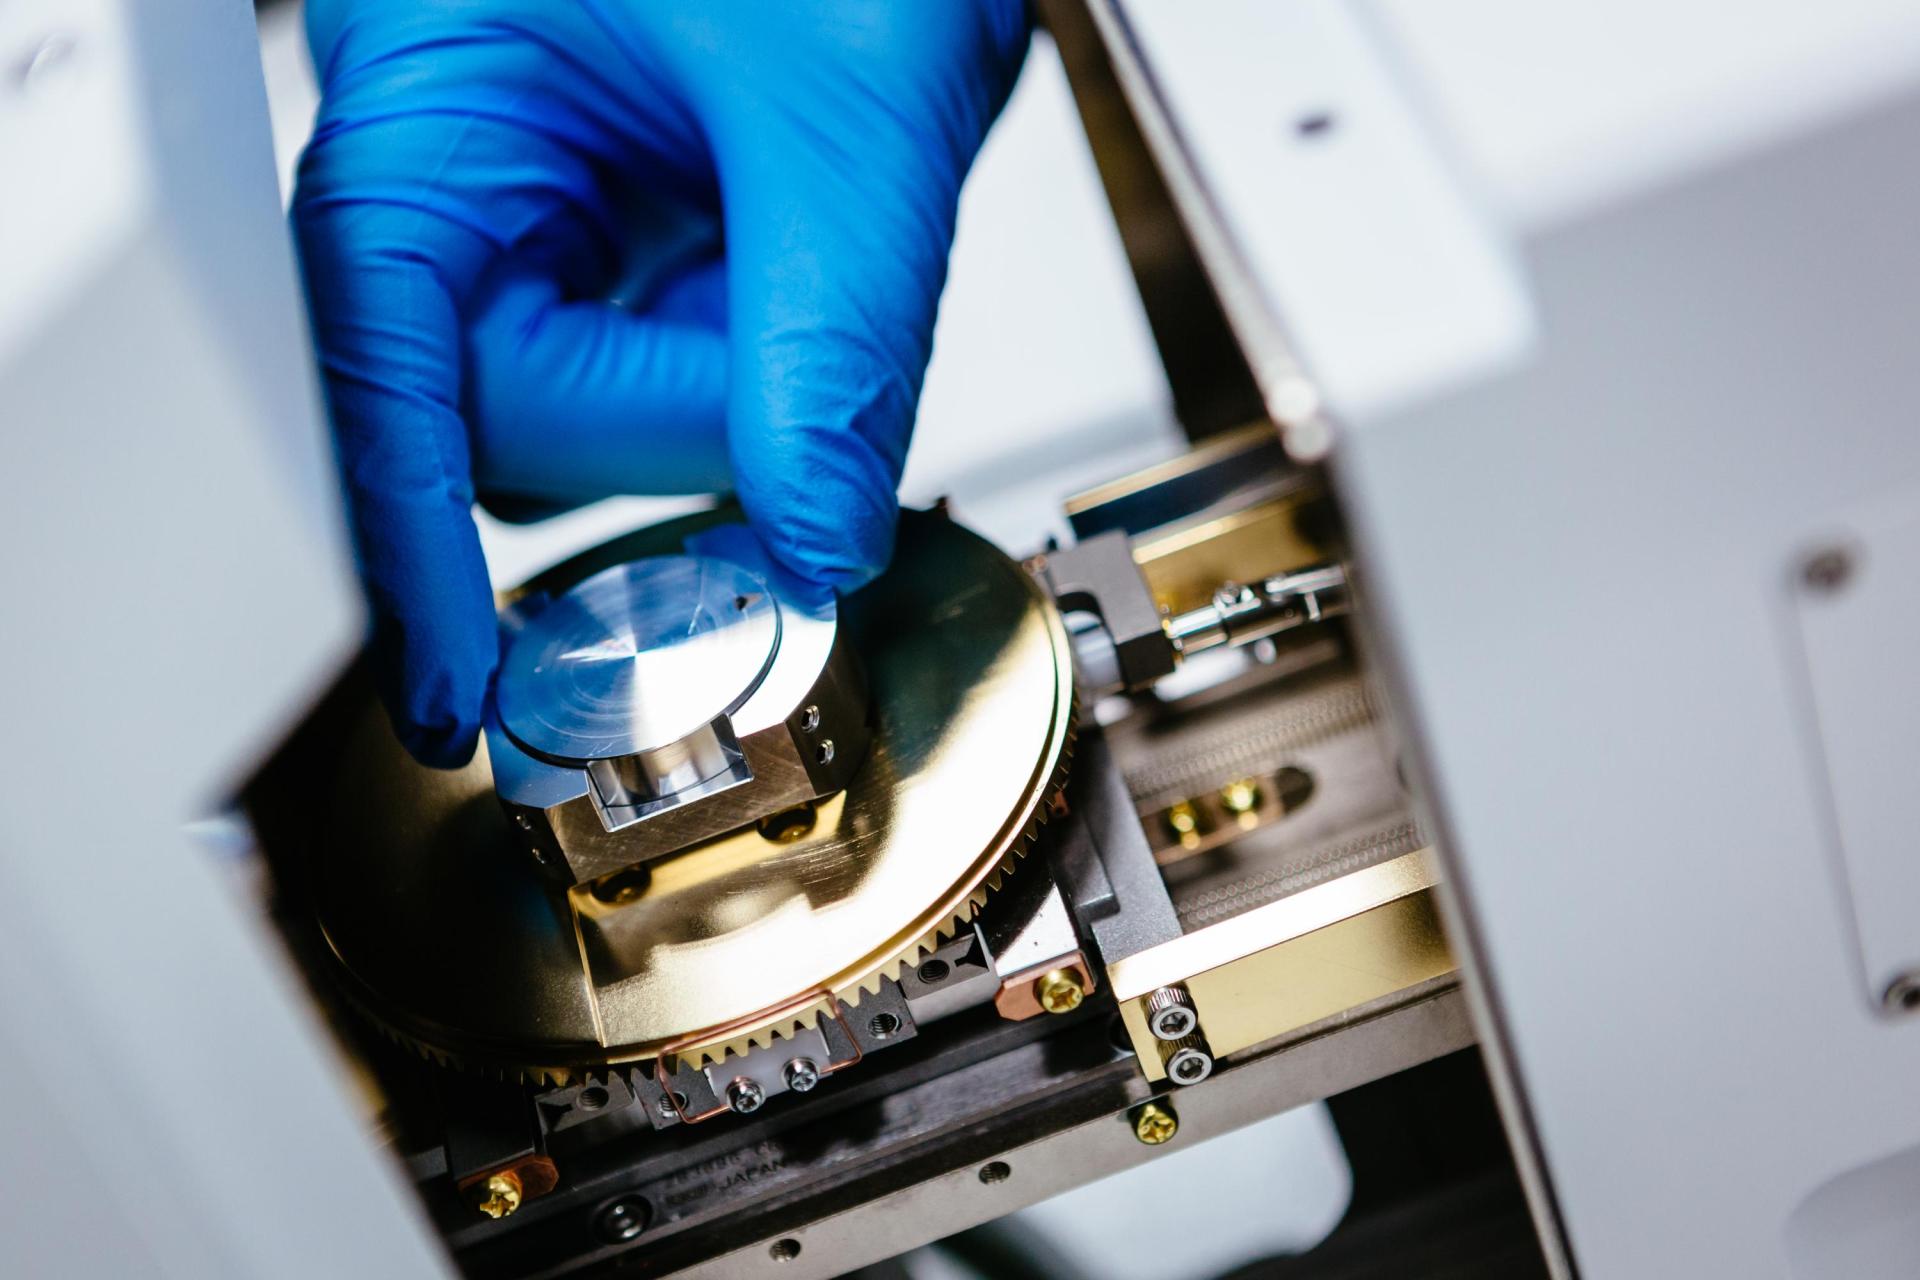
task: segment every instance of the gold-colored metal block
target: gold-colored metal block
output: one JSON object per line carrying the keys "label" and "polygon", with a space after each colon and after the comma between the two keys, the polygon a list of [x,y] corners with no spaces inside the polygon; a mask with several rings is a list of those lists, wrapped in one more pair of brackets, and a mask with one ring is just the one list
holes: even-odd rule
{"label": "gold-colored metal block", "polygon": [[1456,966],[1442,932],[1434,896],[1439,876],[1433,851],[1424,848],[1314,887],[1108,965],[1108,976],[1131,1041],[1148,1080],[1165,1079],[1157,1042],[1147,1026],[1148,1001],[1155,990],[1184,983],[1214,1056],[1224,1056],[1454,971]]}
{"label": "gold-colored metal block", "polygon": [[1176,456],[1068,498],[1063,506],[1072,519],[1173,486],[1198,473],[1227,466],[1252,482],[1204,512],[1154,529],[1136,529],[1133,554],[1156,600],[1172,614],[1204,606],[1222,584],[1282,574],[1327,560],[1331,553],[1308,532],[1302,516],[1325,496],[1317,479],[1290,469],[1274,470],[1275,427],[1261,421],[1221,435]]}
{"label": "gold-colored metal block", "polygon": [[1156,601],[1174,615],[1206,605],[1222,584],[1289,572],[1326,560],[1329,552],[1302,533],[1299,516],[1303,508],[1321,495],[1318,487],[1304,486],[1251,507],[1180,525],[1135,540],[1133,554]]}
{"label": "gold-colored metal block", "polygon": [[1063,511],[1072,518],[1146,492],[1218,463],[1257,454],[1263,445],[1270,446],[1277,440],[1276,429],[1268,422],[1258,421],[1230,430],[1192,447],[1185,452],[1068,496],[1063,503]]}

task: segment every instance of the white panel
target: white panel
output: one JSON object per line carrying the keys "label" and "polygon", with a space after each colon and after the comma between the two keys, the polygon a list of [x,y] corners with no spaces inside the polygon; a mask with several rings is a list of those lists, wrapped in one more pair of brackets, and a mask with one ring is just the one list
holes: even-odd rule
{"label": "white panel", "polygon": [[1864,1000],[1849,897],[1838,879],[1785,583],[1819,522],[1863,499],[1920,483],[1920,237],[1920,85],[1826,129],[1790,130],[1740,159],[1568,224],[1539,229],[1522,244],[1543,340],[1527,366],[1357,427],[1334,460],[1359,544],[1360,587],[1387,640],[1399,716],[1418,742],[1423,778],[1474,936],[1475,978],[1493,997],[1583,1279],[1788,1275],[1787,1222],[1812,1191],[1843,1172],[1920,1144],[1920,1019],[1886,1019]]}
{"label": "white panel", "polygon": [[1369,7],[1437,126],[1499,216],[1517,227],[1573,217],[1761,146],[1779,135],[1843,117],[1897,91],[1920,70],[1920,7],[1907,0],[1617,0],[1602,4],[1500,0],[1370,0]]}
{"label": "white panel", "polygon": [[[285,223],[277,197],[251,6],[239,0],[10,0],[0,4],[0,279],[0,601],[0,767],[10,798],[0,851],[0,1143],[22,1171],[0,1202],[0,1271],[18,1276],[425,1277],[446,1269],[398,1169],[370,1144],[369,1126],[276,943],[182,824],[220,802],[352,651],[361,626]],[[55,79],[22,92],[13,72],[47,40],[69,42]]]}
{"label": "white panel", "polygon": [[1521,357],[1533,338],[1530,306],[1497,228],[1489,226],[1435,149],[1399,79],[1349,5],[1333,0],[1204,0],[1138,0],[1125,10],[1146,62],[1234,242],[1322,397],[1339,417],[1371,415],[1445,389]]}
{"label": "white panel", "polygon": [[1812,728],[1830,796],[1835,839],[1858,933],[1868,1000],[1879,1007],[1897,979],[1909,979],[1912,995],[1893,1001],[1894,1017],[1920,1012],[1920,766],[1920,549],[1920,494],[1908,494],[1824,526],[1791,584],[1817,722]]}
{"label": "white panel", "polygon": [[1817,1189],[1789,1219],[1786,1242],[1794,1280],[1912,1280],[1920,1254],[1920,1215],[1913,1210],[1920,1201],[1920,1149],[1912,1149],[1846,1173]]}

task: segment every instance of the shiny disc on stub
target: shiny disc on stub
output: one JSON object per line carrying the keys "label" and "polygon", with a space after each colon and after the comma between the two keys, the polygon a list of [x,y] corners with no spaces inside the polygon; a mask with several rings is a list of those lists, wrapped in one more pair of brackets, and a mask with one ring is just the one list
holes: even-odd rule
{"label": "shiny disc on stub", "polygon": [[496,683],[496,701],[503,728],[527,748],[551,758],[584,761],[634,754],[678,741],[740,705],[753,691],[773,661],[781,632],[778,609],[764,582],[746,568],[711,556],[655,556],[609,567],[581,581],[536,612],[508,640]]}
{"label": "shiny disc on stub", "polygon": [[[700,1060],[812,1021],[828,998],[857,999],[974,911],[1030,839],[1061,783],[1072,726],[1072,681],[1068,643],[1057,612],[1025,571],[989,544],[939,515],[905,514],[889,572],[845,602],[843,617],[866,665],[875,729],[869,757],[846,791],[819,804],[810,821],[744,830],[659,859],[615,898],[551,884],[515,839],[493,792],[485,755],[458,771],[427,770],[407,757],[368,696],[331,777],[310,858],[316,910],[351,997],[400,1037],[442,1059],[533,1079],[562,1079],[582,1068],[640,1060],[668,1051]],[[684,526],[632,535],[549,574],[541,586],[556,596],[621,555],[628,559],[677,551]]]}

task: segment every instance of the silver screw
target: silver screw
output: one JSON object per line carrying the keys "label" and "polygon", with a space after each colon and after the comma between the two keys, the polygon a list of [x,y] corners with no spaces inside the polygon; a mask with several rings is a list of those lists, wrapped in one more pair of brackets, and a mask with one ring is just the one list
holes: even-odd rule
{"label": "silver screw", "polygon": [[1181,1085],[1198,1084],[1210,1075],[1214,1061],[1202,1051],[1189,1047],[1178,1050],[1169,1059],[1167,1065],[1169,1075]]}
{"label": "silver screw", "polygon": [[797,1057],[786,1063],[783,1072],[783,1077],[788,1088],[793,1091],[802,1093],[810,1091],[818,1084],[821,1077],[816,1063],[807,1057]]}
{"label": "silver screw", "polygon": [[1163,1065],[1169,1077],[1179,1086],[1198,1084],[1210,1075],[1215,1063],[1204,1040],[1197,1032],[1177,1041],[1162,1044]]}
{"label": "silver screw", "polygon": [[727,1096],[730,1107],[735,1112],[741,1114],[749,1114],[758,1110],[765,1102],[765,1092],[758,1083],[747,1077],[737,1077],[728,1085]]}
{"label": "silver screw", "polygon": [[1162,987],[1150,994],[1148,1002],[1148,1015],[1149,1029],[1158,1040],[1169,1042],[1179,1041],[1194,1031],[1198,1024],[1197,1014],[1186,992],[1178,987]]}
{"label": "silver screw", "polygon": [[1816,552],[1804,561],[1801,568],[1801,579],[1805,589],[1818,594],[1831,595],[1845,587],[1853,575],[1855,566],[1854,557],[1849,548],[1842,546],[1834,546]]}
{"label": "silver screw", "polygon": [[1890,1012],[1908,1014],[1920,1010],[1920,973],[1909,972],[1896,977],[1888,986],[1883,996],[1884,1007]]}

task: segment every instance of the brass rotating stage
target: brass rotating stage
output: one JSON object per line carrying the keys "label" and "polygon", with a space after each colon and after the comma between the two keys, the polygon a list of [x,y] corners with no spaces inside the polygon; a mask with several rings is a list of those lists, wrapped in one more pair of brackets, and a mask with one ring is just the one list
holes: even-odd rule
{"label": "brass rotating stage", "polygon": [[[873,745],[845,790],[796,815],[697,844],[634,869],[571,888],[541,872],[513,832],[497,797],[485,751],[461,771],[428,770],[407,758],[371,697],[358,710],[324,797],[309,855],[314,906],[350,996],[393,1034],[437,1058],[505,1076],[561,1083],[580,1071],[669,1054],[700,1062],[812,1023],[834,998],[854,1002],[969,918],[1028,844],[1062,782],[1073,727],[1070,646],[1057,612],[1025,571],[989,544],[937,514],[906,513],[889,572],[845,602],[844,617],[866,669],[872,705]],[[561,565],[527,586],[555,594],[612,564],[677,551],[683,538],[728,518],[718,513],[631,534]]]}

